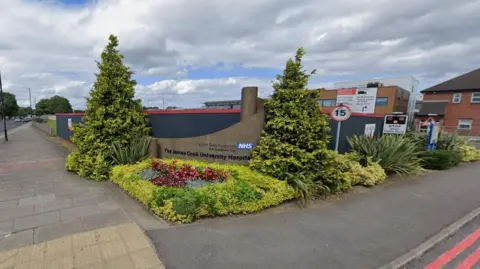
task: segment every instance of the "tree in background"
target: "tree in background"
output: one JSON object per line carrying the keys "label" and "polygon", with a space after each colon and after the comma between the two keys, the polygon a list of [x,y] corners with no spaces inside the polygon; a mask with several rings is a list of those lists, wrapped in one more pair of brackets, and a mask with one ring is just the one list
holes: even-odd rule
{"label": "tree in background", "polygon": [[[3,96],[5,103],[5,116],[9,117],[14,116],[17,112],[19,108],[18,104],[17,103],[16,97],[14,94],[7,92],[3,92]],[[4,116],[2,111],[0,108],[0,115],[3,117]]]}
{"label": "tree in background", "polygon": [[16,113],[14,114],[17,116],[24,117],[28,115],[24,107],[19,107]]}
{"label": "tree in background", "polygon": [[296,57],[287,61],[283,75],[277,75],[277,81],[273,83],[274,92],[271,98],[265,101],[266,121],[259,144],[254,148],[250,164],[251,168],[280,179],[287,180],[302,196],[306,197],[316,192],[317,188],[319,192],[326,189],[318,178],[322,160],[326,154],[329,141],[329,126],[327,116],[322,114],[318,103],[319,91],[307,89],[308,80],[315,71],[308,73],[303,69],[302,58],[306,52],[300,47],[296,53]]}
{"label": "tree in background", "polygon": [[76,113],[83,113],[86,111],[78,109],[74,109],[73,112]]}
{"label": "tree in background", "polygon": [[52,97],[47,99],[41,99],[36,105],[36,109],[37,115],[43,115],[61,113],[70,113],[73,111],[70,103],[68,99],[67,98],[56,95]]}
{"label": "tree in background", "polygon": [[68,99],[67,98],[56,95],[49,99],[50,103],[50,112],[51,110],[52,114],[61,113],[69,113],[73,112],[72,107]]}
{"label": "tree in background", "polygon": [[17,116],[24,117],[31,115],[35,114],[34,113],[33,109],[30,107],[19,107],[19,108],[16,113],[15,115]]}
{"label": "tree in background", "polygon": [[50,99],[42,99],[36,104],[35,108],[36,112],[36,115],[45,115],[52,114],[52,112],[50,109]]}
{"label": "tree in background", "polygon": [[34,110],[30,107],[23,107],[24,110],[27,115],[32,115],[34,114]]}
{"label": "tree in background", "polygon": [[119,43],[117,37],[110,35],[109,43],[101,54],[101,62],[97,63],[99,71],[87,102],[84,119],[85,125],[74,124],[72,142],[77,145],[78,151],[70,154],[67,159],[66,168],[84,177],[99,181],[107,180],[112,162],[112,144],[126,146],[139,137],[148,135],[149,131],[146,125],[146,118],[142,110],[142,106],[140,100],[134,100],[136,81],[131,79],[132,71],[123,64],[123,55],[119,53],[118,48]]}

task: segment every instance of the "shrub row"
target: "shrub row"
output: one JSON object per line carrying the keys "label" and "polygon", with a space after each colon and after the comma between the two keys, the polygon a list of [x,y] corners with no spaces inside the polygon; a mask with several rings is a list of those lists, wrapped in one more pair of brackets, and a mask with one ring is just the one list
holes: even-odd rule
{"label": "shrub row", "polygon": [[[157,215],[174,222],[187,223],[202,217],[209,217],[221,215],[238,214],[253,212],[276,205],[296,197],[294,189],[284,182],[251,170],[247,167],[236,165],[224,165],[194,161],[175,161],[180,165],[187,164],[193,167],[208,168],[215,170],[229,171],[229,176],[224,182],[197,188],[183,188],[163,186],[157,186],[148,180],[142,179],[141,172],[152,168],[152,160],[146,160],[134,165],[115,166],[112,171],[111,180],[153,211]],[[174,160],[161,160],[171,164]]]}
{"label": "shrub row", "polygon": [[451,168],[462,162],[467,162],[480,161],[480,151],[463,138],[455,134],[449,133],[440,133],[438,138],[436,150],[430,151],[425,151],[427,136],[424,134],[411,132],[404,136],[392,135],[386,135],[372,139],[364,136],[355,136],[349,139],[352,150],[364,156],[368,156],[379,163],[387,173],[395,173],[401,175],[410,175],[415,174],[423,169],[443,170]]}
{"label": "shrub row", "polygon": [[379,163],[387,174],[411,175],[422,171],[421,160],[418,156],[419,150],[417,143],[405,136],[391,135],[385,135],[383,136],[372,139],[366,136],[354,136],[348,139],[352,150],[363,156],[368,156]]}
{"label": "shrub row", "polygon": [[446,170],[458,165],[462,160],[460,153],[456,151],[450,151],[442,149],[431,151],[422,151],[419,155],[422,161],[422,166],[427,169],[436,170]]}

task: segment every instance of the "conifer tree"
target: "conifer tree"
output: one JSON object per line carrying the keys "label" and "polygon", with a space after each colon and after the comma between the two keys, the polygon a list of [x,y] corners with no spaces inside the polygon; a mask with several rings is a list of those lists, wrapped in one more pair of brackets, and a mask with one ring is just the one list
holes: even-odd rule
{"label": "conifer tree", "polygon": [[[306,52],[300,47],[296,53],[295,59],[288,59],[283,75],[277,75],[277,81],[273,83],[274,92],[270,99],[265,100],[266,122],[259,144],[254,148],[250,164],[251,168],[280,179],[288,180],[291,184],[302,189],[307,189],[299,185],[311,183],[318,179],[322,156],[326,154],[329,141],[329,127],[327,115],[322,114],[318,103],[319,91],[306,89],[310,77],[315,71],[307,73],[302,64],[302,58]],[[297,184],[290,181],[290,180],[297,181]]]}
{"label": "conifer tree", "polygon": [[78,151],[70,154],[67,159],[66,168],[83,177],[99,181],[108,179],[111,163],[112,144],[116,142],[126,146],[136,138],[148,135],[149,129],[146,124],[146,118],[143,112],[140,100],[134,100],[136,81],[131,78],[133,72],[123,62],[123,56],[118,50],[119,41],[116,36],[110,35],[108,44],[101,54],[101,62],[97,62],[99,71],[87,102],[84,120],[85,124],[74,125],[72,142],[77,146]]}

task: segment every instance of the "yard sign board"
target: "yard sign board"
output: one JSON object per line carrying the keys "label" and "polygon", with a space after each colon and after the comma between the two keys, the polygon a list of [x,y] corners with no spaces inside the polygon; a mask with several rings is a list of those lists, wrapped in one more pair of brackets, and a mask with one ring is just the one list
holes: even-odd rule
{"label": "yard sign board", "polygon": [[384,124],[383,133],[386,134],[400,134],[402,135],[406,133],[408,119],[408,115],[406,115],[386,114],[384,120]]}
{"label": "yard sign board", "polygon": [[373,114],[375,111],[375,107],[377,92],[377,88],[351,88],[347,89],[339,89],[337,92],[337,102],[336,100],[337,105],[343,104],[348,106],[351,108],[352,112],[359,113]]}

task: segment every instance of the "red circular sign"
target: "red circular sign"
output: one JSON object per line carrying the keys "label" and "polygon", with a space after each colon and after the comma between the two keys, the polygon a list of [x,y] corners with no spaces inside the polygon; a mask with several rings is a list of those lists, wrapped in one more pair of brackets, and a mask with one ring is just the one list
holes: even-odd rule
{"label": "red circular sign", "polygon": [[331,118],[336,121],[344,121],[350,118],[352,112],[350,108],[350,107],[343,105],[339,105],[334,108],[330,114]]}

